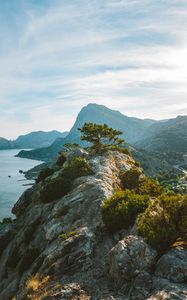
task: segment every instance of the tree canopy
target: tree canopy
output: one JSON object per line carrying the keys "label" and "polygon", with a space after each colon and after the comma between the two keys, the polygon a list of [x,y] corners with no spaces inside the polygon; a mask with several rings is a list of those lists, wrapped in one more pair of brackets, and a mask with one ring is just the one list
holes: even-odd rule
{"label": "tree canopy", "polygon": [[85,123],[82,128],[77,129],[82,133],[81,138],[81,140],[87,141],[87,142],[91,143],[91,148],[95,150],[97,152],[101,152],[105,150],[111,149],[113,147],[120,146],[123,142],[124,144],[124,140],[119,138],[118,136],[122,134],[122,132],[109,127],[107,124],[101,124],[89,123]]}

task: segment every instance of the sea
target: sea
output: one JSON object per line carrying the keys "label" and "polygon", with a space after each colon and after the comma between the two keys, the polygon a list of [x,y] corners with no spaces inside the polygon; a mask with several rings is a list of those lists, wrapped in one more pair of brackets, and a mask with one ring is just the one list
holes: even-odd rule
{"label": "sea", "polygon": [[13,206],[19,198],[23,192],[31,186],[35,182],[32,180],[27,180],[22,172],[26,171],[41,163],[40,161],[32,160],[23,158],[15,157],[15,156],[21,149],[17,150],[13,149],[14,150],[0,150],[0,222],[3,218],[10,217],[14,217],[11,212]]}

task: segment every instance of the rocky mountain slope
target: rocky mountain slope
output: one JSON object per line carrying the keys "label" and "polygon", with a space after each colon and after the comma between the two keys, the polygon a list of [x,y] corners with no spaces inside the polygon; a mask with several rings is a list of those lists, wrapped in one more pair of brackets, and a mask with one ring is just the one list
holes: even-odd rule
{"label": "rocky mountain slope", "polygon": [[124,300],[187,299],[187,250],[182,246],[172,248],[162,255],[158,256],[157,252],[146,243],[142,238],[137,236],[135,225],[125,230],[121,230],[114,234],[109,234],[102,221],[101,206],[105,198],[111,196],[119,185],[119,172],[129,170],[134,166],[135,162],[130,156],[117,152],[109,152],[101,156],[91,155],[80,148],[67,153],[67,160],[62,169],[75,157],[86,157],[92,171],[89,175],[77,178],[73,181],[70,192],[66,195],[50,202],[41,201],[41,194],[45,186],[57,178],[62,170],[55,167],[56,171],[25,192],[14,206],[13,212],[16,216],[16,221],[11,224],[0,224],[0,300],[17,299],[15,300],[34,299],[48,300],[77,299],[110,300],[108,299]]}

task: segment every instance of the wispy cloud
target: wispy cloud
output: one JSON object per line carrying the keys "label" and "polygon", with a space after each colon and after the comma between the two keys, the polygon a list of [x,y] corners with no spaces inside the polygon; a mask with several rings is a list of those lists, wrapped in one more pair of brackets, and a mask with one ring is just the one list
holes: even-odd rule
{"label": "wispy cloud", "polygon": [[[80,0],[67,1],[63,0],[46,1],[8,0],[5,3],[0,3],[0,39],[1,43],[0,52],[0,106],[2,117],[0,121],[1,129],[0,136],[12,136],[29,131],[40,129],[46,130],[53,129],[65,130],[70,128],[76,115],[82,106],[90,102],[100,103],[119,110],[125,114],[146,118],[168,118],[187,113],[186,101],[187,93],[187,5],[186,1],[170,0],[163,1],[141,0],[96,0],[92,1]],[[11,21],[7,22],[7,16]]]}

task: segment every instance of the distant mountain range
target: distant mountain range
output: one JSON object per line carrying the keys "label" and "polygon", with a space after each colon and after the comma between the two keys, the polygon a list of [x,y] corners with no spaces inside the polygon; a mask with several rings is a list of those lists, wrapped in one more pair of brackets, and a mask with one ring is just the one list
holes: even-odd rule
{"label": "distant mountain range", "polygon": [[149,127],[144,134],[144,136],[139,138],[135,143],[133,143],[135,147],[143,148],[144,149],[149,151],[153,151],[166,152],[166,151],[179,152],[183,153],[187,152],[187,116],[179,116],[175,118],[163,121],[161,121],[154,123],[150,126]]}
{"label": "distant mountain range", "polygon": [[4,150],[9,149],[20,148],[16,145],[15,141],[11,141],[6,139],[2,137],[0,137],[0,150]]}
{"label": "distant mountain range", "polygon": [[0,137],[0,150],[7,149],[12,149],[31,148],[35,148],[46,147],[50,145],[58,138],[65,138],[63,137],[67,136],[68,132],[63,132],[63,133],[54,130],[49,132],[39,131],[28,133],[29,134],[19,136],[16,140],[11,141],[4,138]]}
{"label": "distant mountain range", "polygon": [[19,157],[41,160],[48,163],[51,162],[62,149],[65,144],[70,143],[78,143],[83,146],[87,145],[80,138],[80,133],[77,129],[83,126],[84,122],[90,122],[102,124],[106,124],[113,128],[117,129],[123,132],[122,136],[128,144],[134,156],[141,164],[147,174],[153,176],[161,170],[172,173],[174,167],[183,165],[187,166],[183,155],[187,153],[187,116],[179,116],[173,119],[157,121],[149,119],[140,119],[126,116],[117,111],[108,108],[102,105],[93,104],[89,104],[82,108],[70,132],[61,133],[57,131],[45,132],[35,132],[19,137],[14,141],[8,141],[4,139],[0,139],[0,149],[11,149],[15,147],[18,148],[36,148],[32,150],[23,150],[18,153]]}
{"label": "distant mountain range", "polygon": [[86,144],[80,140],[80,134],[77,129],[83,126],[84,122],[90,122],[102,124],[106,123],[106,124],[115,129],[121,130],[123,133],[122,137],[124,138],[126,142],[133,144],[138,140],[141,135],[143,139],[144,134],[150,126],[157,121],[146,119],[144,120],[132,117],[128,117],[124,115],[117,111],[112,110],[102,105],[92,104],[88,104],[87,106],[83,107],[77,117],[75,123],[69,133],[65,138],[59,138],[55,140],[53,144],[48,147],[37,149],[30,151],[21,151],[17,156],[22,157],[47,161],[53,159],[66,143],[78,143],[83,146]]}
{"label": "distant mountain range", "polygon": [[108,125],[116,129],[123,131],[123,137],[128,144],[130,144],[131,149],[135,156],[142,164],[149,175],[152,175],[160,169],[171,170],[174,164],[184,164],[183,156],[187,151],[187,116],[179,116],[173,119],[158,121],[147,119],[140,119],[126,116],[117,111],[112,110],[102,105],[92,104],[88,104],[87,106],[82,108],[76,119],[75,123],[69,133],[65,138],[57,138],[50,146],[30,151],[22,151],[17,155],[20,157],[42,160],[48,162],[55,158],[59,151],[61,151],[63,147],[66,143],[78,143],[83,146],[86,144],[80,140],[80,134],[77,129],[82,126],[86,122],[90,122],[102,124],[106,123]]}

